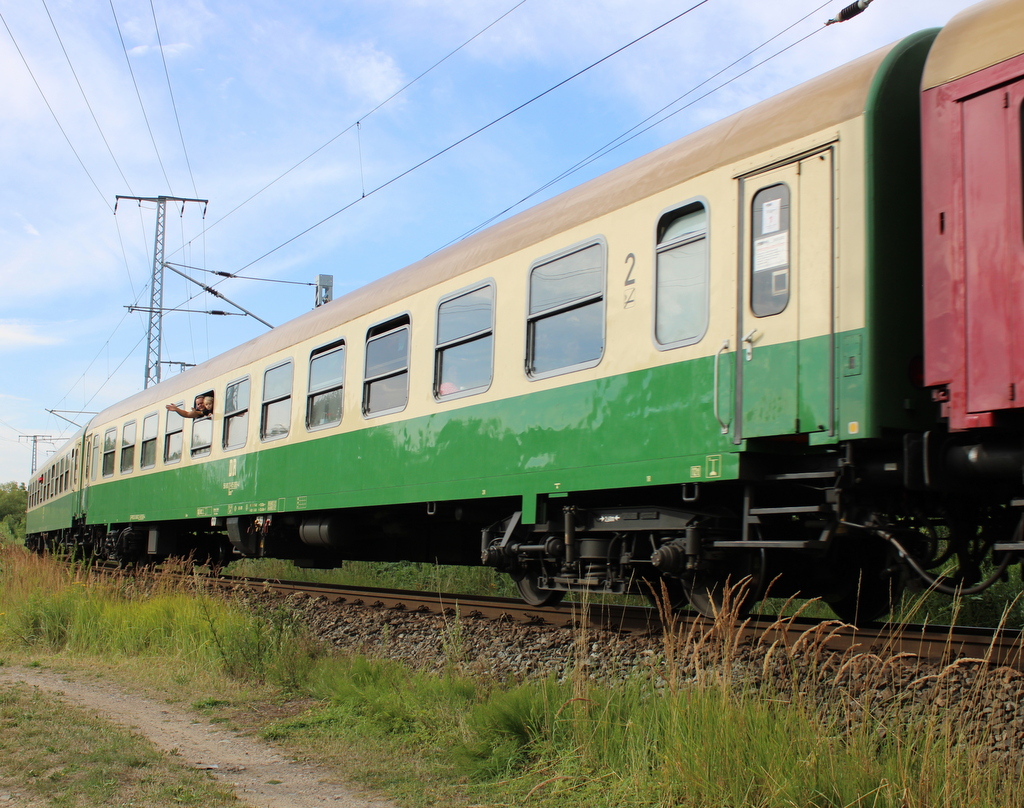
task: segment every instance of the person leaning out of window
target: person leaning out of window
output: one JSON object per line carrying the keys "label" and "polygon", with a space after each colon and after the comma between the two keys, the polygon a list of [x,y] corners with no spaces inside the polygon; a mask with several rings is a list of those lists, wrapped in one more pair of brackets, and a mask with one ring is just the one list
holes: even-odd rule
{"label": "person leaning out of window", "polygon": [[177,413],[184,418],[189,418],[193,419],[202,418],[212,415],[214,402],[213,395],[196,395],[193,408],[190,410],[183,409],[173,404],[167,404],[166,409]]}

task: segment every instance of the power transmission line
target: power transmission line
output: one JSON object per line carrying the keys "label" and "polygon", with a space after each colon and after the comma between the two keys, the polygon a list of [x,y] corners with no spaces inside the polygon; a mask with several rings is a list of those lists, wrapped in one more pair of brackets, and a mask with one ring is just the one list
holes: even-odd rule
{"label": "power transmission line", "polygon": [[61,37],[45,0],[41,0],[42,4],[72,73],[85,103],[100,135],[118,171],[131,191],[131,186],[118,162],[90,103]]}
{"label": "power transmission line", "polygon": [[358,128],[361,123],[445,62],[524,4],[528,0],[520,0],[515,5],[449,53],[386,98],[365,114],[332,137],[319,147],[278,176],[204,229],[204,234],[220,223],[316,155],[354,128]]}
{"label": "power transmission line", "polygon": [[682,100],[794,28],[830,4],[832,0],[827,0],[819,6],[728,65],[707,78],[578,162],[518,201],[434,251],[435,252],[468,237],[495,222],[513,210],[557,183],[686,109],[803,42],[824,29],[819,28],[717,86],[711,90],[648,126],[644,125]]}
{"label": "power transmission line", "polygon": [[498,117],[371,190],[282,243],[241,267],[237,271],[243,271],[339,215],[363,200],[386,188],[481,133],[526,107],[532,104],[620,53],[671,24],[707,3],[710,0],[699,0],[693,6],[601,58]]}
{"label": "power transmission line", "polygon": [[158,24],[153,0],[150,0],[150,4],[159,48],[169,93],[185,159],[194,192],[198,197],[198,193],[187,150],[184,138],[179,116],[174,97]]}
{"label": "power transmission line", "polygon": [[169,192],[173,194],[173,187],[163,163],[141,95],[128,52],[126,47],[113,3],[113,0],[110,0],[110,6],[116,27],[132,80],[152,144]]}
{"label": "power transmission line", "polygon": [[0,13],[0,19],[8,33],[17,52],[51,115],[85,173],[108,209],[113,210],[107,201],[106,196],[100,189],[72,142],[53,109],[29,65],[2,13]]}

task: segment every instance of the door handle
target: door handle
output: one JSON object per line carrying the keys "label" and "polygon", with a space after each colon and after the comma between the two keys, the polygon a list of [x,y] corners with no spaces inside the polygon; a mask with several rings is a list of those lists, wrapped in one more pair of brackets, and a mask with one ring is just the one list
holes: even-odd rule
{"label": "door handle", "polygon": [[713,413],[721,428],[722,435],[729,433],[729,423],[725,421],[720,417],[719,406],[719,361],[721,356],[724,351],[728,350],[730,343],[728,339],[726,339],[715,355],[713,370]]}
{"label": "door handle", "polygon": [[742,343],[745,347],[746,361],[751,361],[752,357],[753,343],[758,329],[754,328],[745,336],[743,338]]}

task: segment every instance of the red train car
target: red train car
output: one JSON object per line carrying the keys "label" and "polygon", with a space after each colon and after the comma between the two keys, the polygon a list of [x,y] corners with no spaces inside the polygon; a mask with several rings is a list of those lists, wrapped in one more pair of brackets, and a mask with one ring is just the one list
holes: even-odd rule
{"label": "red train car", "polygon": [[930,52],[922,82],[922,118],[925,381],[952,431],[988,428],[1019,430],[1024,418],[1024,183],[1022,179],[1022,119],[1024,111],[1024,1],[1000,0],[976,6],[955,17],[939,34]]}

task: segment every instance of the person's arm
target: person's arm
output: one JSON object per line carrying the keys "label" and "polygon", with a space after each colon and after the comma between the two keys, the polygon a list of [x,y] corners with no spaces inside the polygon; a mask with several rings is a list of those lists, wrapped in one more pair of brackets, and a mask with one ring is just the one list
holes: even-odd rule
{"label": "person's arm", "polygon": [[199,417],[200,413],[195,410],[184,410],[173,404],[167,404],[165,409],[175,412],[184,418],[188,418],[193,419]]}

